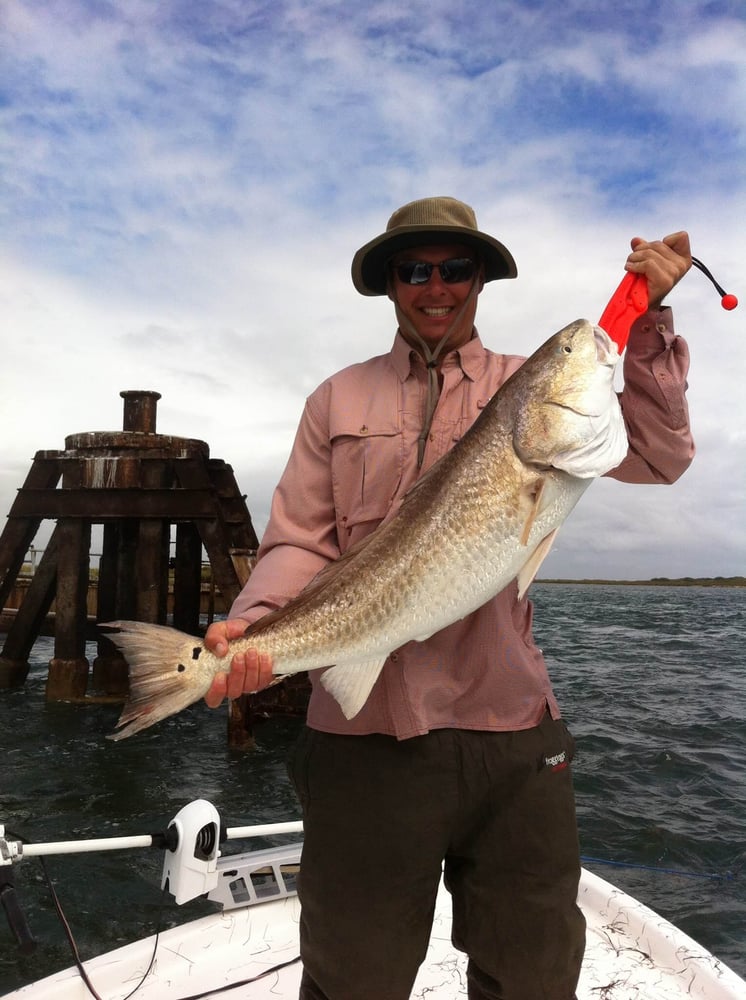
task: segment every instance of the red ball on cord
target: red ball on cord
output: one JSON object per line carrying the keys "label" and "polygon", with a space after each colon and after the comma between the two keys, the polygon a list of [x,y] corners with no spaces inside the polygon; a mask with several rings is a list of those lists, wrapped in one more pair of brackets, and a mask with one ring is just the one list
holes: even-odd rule
{"label": "red ball on cord", "polygon": [[730,311],[736,308],[738,304],[738,300],[736,296],[732,294],[728,293],[728,294],[723,295],[721,302],[722,307],[726,310]]}

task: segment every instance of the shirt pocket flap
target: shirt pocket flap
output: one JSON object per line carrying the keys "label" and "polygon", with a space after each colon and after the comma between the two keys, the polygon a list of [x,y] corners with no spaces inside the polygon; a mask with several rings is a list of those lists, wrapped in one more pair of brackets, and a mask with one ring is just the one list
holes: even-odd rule
{"label": "shirt pocket flap", "polygon": [[401,481],[403,466],[403,446],[401,430],[395,422],[390,420],[378,420],[373,424],[342,417],[334,420],[330,428],[332,480],[340,541],[343,550],[352,542],[373,530],[389,511]]}
{"label": "shirt pocket flap", "polygon": [[348,437],[361,438],[396,435],[400,433],[400,426],[396,419],[376,414],[372,419],[359,414],[345,413],[329,413],[329,432],[332,444],[337,437]]}

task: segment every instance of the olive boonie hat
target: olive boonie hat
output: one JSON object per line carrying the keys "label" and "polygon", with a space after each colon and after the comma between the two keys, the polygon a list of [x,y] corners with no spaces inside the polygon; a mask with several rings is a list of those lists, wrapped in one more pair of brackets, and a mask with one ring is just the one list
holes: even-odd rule
{"label": "olive boonie hat", "polygon": [[471,207],[451,197],[432,197],[411,202],[396,210],[389,220],[385,232],[360,248],[354,256],[352,264],[352,279],[356,289],[363,295],[374,296],[387,294],[387,263],[395,253],[408,248],[427,244],[458,243],[475,247],[485,270],[485,281],[516,277],[517,271],[515,261],[507,248],[494,238],[478,230],[475,213]]}

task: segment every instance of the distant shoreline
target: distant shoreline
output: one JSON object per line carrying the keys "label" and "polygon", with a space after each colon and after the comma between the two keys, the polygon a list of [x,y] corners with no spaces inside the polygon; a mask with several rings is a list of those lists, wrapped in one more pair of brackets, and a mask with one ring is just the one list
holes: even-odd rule
{"label": "distant shoreline", "polygon": [[690,577],[676,578],[657,577],[641,580],[589,579],[536,579],[535,583],[546,584],[610,585],[625,586],[693,587],[746,587],[746,577],[741,576],[729,577],[719,577],[697,578]]}

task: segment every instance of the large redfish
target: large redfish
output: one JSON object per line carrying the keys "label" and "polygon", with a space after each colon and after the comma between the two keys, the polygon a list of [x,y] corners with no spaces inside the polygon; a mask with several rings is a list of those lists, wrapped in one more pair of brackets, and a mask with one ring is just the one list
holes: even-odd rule
{"label": "large redfish", "polygon": [[163,626],[131,622],[112,622],[121,632],[110,636],[129,663],[130,694],[117,725],[125,727],[111,738],[123,739],[203,698],[216,672],[227,669],[233,653],[252,647],[270,653],[277,676],[328,666],[321,679],[350,719],[362,708],[389,654],[412,639],[421,641],[483,605],[516,577],[523,595],[552,544],[553,537],[592,480],[618,465],[626,455],[627,439],[612,377],[619,354],[605,331],[581,319],[551,337],[500,388],[459,443],[426,473],[406,495],[398,511],[364,540],[321,571],[294,600],[250,626],[244,636],[232,642],[227,656],[220,660],[195,638]]}

